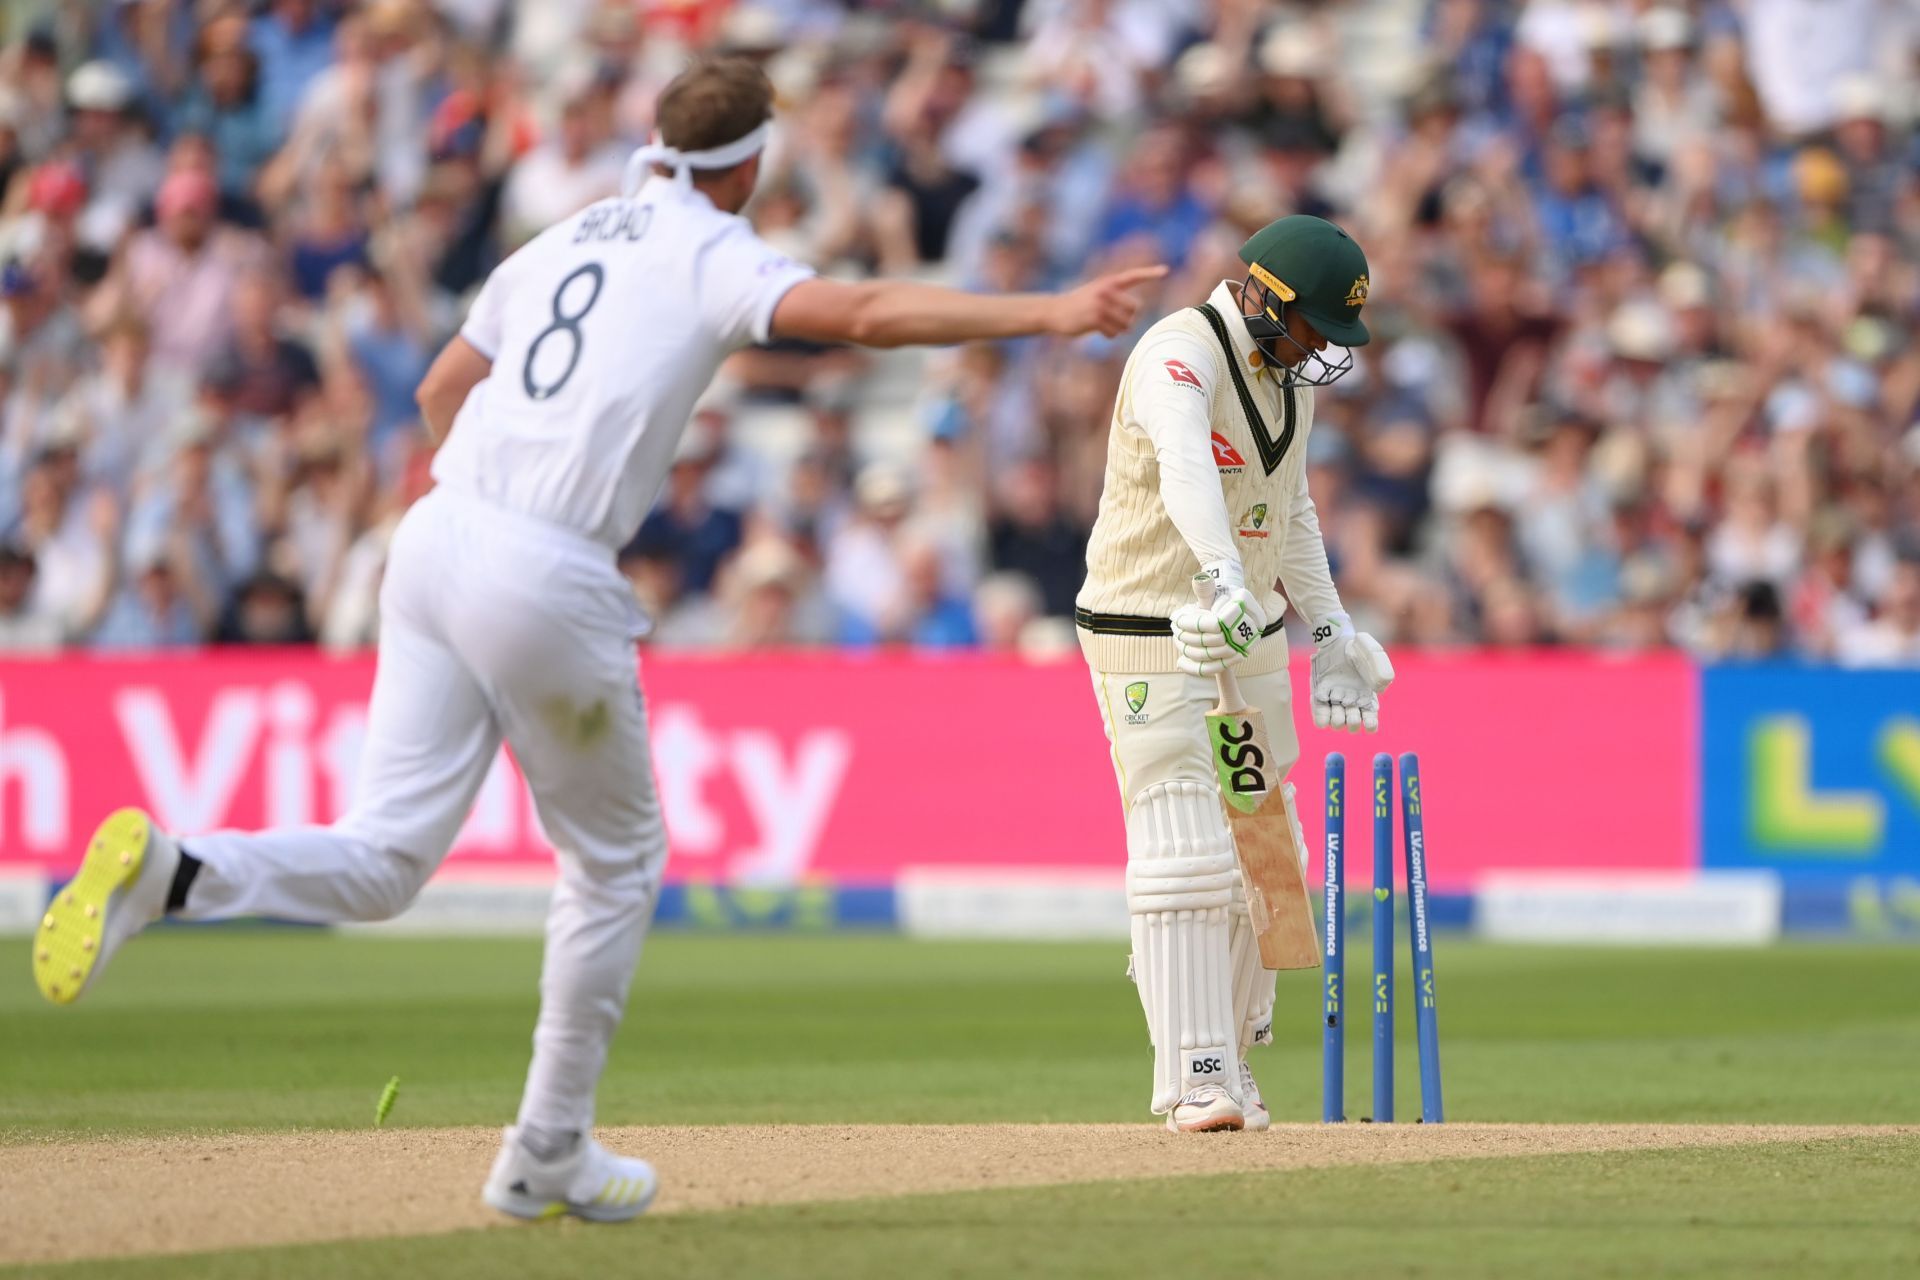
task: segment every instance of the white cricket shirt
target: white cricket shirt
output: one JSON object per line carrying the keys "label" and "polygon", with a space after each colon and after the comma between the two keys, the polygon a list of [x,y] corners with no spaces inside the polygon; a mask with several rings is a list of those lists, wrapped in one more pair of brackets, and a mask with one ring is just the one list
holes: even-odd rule
{"label": "white cricket shirt", "polygon": [[616,549],[632,537],[658,493],[696,400],[726,355],[768,337],[773,310],[787,290],[814,273],[760,241],[744,218],[719,211],[704,194],[655,175],[630,199],[604,199],[544,231],[503,262],[484,283],[460,335],[493,362],[490,374],[471,390],[433,464],[434,480],[454,491],[574,530]]}

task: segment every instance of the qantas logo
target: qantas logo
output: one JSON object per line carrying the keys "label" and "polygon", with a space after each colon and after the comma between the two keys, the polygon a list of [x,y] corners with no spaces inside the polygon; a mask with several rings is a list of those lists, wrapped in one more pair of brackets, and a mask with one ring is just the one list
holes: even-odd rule
{"label": "qantas logo", "polygon": [[1175,382],[1204,392],[1205,388],[1192,369],[1182,361],[1175,359],[1169,359],[1163,362],[1171,378]]}
{"label": "qantas logo", "polygon": [[1244,458],[1224,436],[1216,432],[1212,434],[1212,446],[1217,468],[1221,472],[1227,474],[1238,474],[1244,471],[1246,464]]}

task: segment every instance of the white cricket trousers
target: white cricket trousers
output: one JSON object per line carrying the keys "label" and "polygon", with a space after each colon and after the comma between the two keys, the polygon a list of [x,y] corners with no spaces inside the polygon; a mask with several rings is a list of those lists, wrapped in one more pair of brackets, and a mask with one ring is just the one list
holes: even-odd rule
{"label": "white cricket trousers", "polygon": [[381,920],[402,912],[445,857],[504,738],[531,786],[543,830],[558,852],[558,878],[549,913],[533,1056],[519,1123],[556,1133],[591,1127],[595,1092],[653,910],[666,858],[666,839],[651,763],[634,646],[641,615],[609,549],[564,529],[438,488],[414,505],[396,529],[380,599],[379,657],[359,775],[349,811],[333,826],[189,837],[184,846],[203,863],[181,915],[194,920],[256,915],[320,923]]}

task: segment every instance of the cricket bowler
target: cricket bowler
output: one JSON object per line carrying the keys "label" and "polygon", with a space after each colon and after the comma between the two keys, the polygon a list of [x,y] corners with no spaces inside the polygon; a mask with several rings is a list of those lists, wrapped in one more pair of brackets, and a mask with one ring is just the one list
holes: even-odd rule
{"label": "cricket bowler", "polygon": [[435,487],[399,524],[380,596],[379,657],[357,783],[348,813],[332,826],[175,837],[138,809],[119,810],[94,833],[78,875],[52,902],[33,943],[36,984],[56,1004],[75,1000],[129,937],[166,914],[197,921],[254,915],[320,923],[382,920],[403,911],[447,854],[504,739],[532,788],[544,832],[558,851],[531,1064],[516,1124],[508,1128],[482,1197],[517,1217],[634,1218],[654,1198],[658,1179],[646,1161],[610,1153],[592,1138],[595,1093],[661,885],[666,845],[633,642],[649,627],[614,561],[655,500],[695,403],[726,356],[770,336],[882,346],[1129,331],[1140,309],[1134,288],[1165,273],[1159,266],[1108,275],[1061,295],[979,295],[902,282],[827,282],[765,244],[738,213],[753,191],[772,122],[773,88],[751,61],[724,59],[696,64],[666,87],[657,105],[655,141],[634,153],[624,195],[600,201],[540,234],[493,271],[417,392],[423,419],[436,442]]}
{"label": "cricket bowler", "polygon": [[[1112,419],[1103,492],[1088,551],[1089,575],[1077,599],[1076,621],[1109,741],[1126,818],[1132,977],[1138,988],[1155,1056],[1151,1107],[1176,1132],[1265,1129],[1270,1119],[1244,1056],[1253,1043],[1270,1042],[1275,979],[1261,964],[1206,734],[1219,672],[1231,668],[1247,702],[1272,726],[1273,776],[1283,778],[1300,751],[1291,717],[1283,613],[1290,604],[1307,621],[1315,644],[1309,697],[1319,727],[1377,730],[1379,697],[1394,677],[1388,657],[1374,638],[1354,630],[1333,583],[1305,468],[1316,391],[1349,371],[1350,349],[1370,340],[1361,315],[1369,290],[1366,256],[1345,230],[1317,217],[1293,215],[1268,224],[1241,247],[1246,278],[1216,286],[1205,304],[1164,317],[1141,337],[1124,371]],[[1210,605],[1195,603],[1196,570],[1211,580]]]}

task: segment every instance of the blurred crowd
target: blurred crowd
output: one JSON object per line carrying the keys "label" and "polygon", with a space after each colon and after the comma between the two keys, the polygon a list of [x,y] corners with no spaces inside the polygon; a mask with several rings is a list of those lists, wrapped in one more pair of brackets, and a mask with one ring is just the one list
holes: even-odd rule
{"label": "blurred crowd", "polygon": [[[431,483],[412,388],[491,266],[542,227],[615,190],[660,88],[693,52],[723,50],[762,59],[780,94],[781,125],[750,215],[764,237],[835,277],[887,273],[993,290],[1056,288],[1113,266],[1161,260],[1173,267],[1149,320],[1241,275],[1237,244],[1274,216],[1301,210],[1341,221],[1369,251],[1373,343],[1319,404],[1309,471],[1339,585],[1357,623],[1391,643],[1679,647],[1711,660],[1796,655],[1863,665],[1920,664],[1920,19],[1912,0],[736,0],[101,0],[0,0],[0,647],[372,643],[385,547],[399,514]],[[737,355],[699,407],[658,506],[620,557],[663,647],[864,646],[1060,651],[1098,496],[1110,407],[1132,337],[875,354],[781,342]]]}

